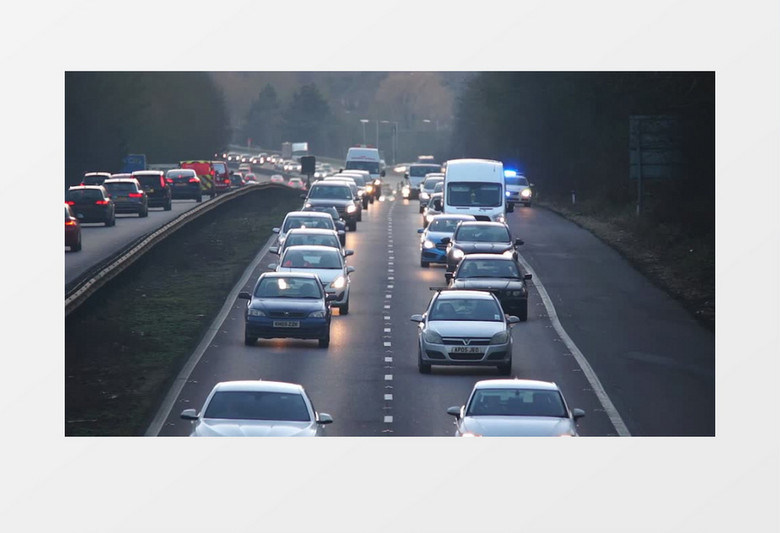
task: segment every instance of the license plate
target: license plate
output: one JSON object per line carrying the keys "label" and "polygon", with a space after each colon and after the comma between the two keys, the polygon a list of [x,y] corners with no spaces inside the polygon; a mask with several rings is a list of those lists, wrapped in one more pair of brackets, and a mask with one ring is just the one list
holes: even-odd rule
{"label": "license plate", "polygon": [[147,192],[147,194],[150,194],[155,192],[155,190],[153,189],[149,189]]}
{"label": "license plate", "polygon": [[176,183],[175,186],[179,187],[183,187],[188,185],[185,183]]}
{"label": "license plate", "polygon": [[477,353],[481,353],[482,348],[474,346],[475,347],[469,346],[457,346],[449,349],[450,353],[466,353],[470,354]]}
{"label": "license plate", "polygon": [[299,328],[300,326],[300,322],[298,321],[274,321],[273,323],[273,327],[286,328]]}

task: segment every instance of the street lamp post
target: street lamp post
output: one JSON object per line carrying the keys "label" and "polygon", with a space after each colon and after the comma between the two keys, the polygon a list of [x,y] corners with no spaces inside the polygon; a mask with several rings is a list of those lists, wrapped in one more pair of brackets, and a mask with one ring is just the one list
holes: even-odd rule
{"label": "street lamp post", "polygon": [[391,136],[392,142],[392,162],[391,164],[395,165],[396,163],[397,140],[398,128],[398,122],[394,121],[382,120],[381,123],[391,124],[393,125],[392,138]]}
{"label": "street lamp post", "polygon": [[366,130],[365,127],[367,122],[368,124],[369,120],[367,119],[360,119],[361,124],[362,122],[363,140],[363,144],[366,144]]}

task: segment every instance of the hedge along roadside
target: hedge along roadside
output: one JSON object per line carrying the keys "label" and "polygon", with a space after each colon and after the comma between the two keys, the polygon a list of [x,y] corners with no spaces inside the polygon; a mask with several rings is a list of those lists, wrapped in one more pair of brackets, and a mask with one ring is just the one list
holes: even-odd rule
{"label": "hedge along roadside", "polygon": [[161,227],[131,244],[104,263],[104,267],[75,284],[75,288],[65,294],[65,313],[66,317],[109,281],[127,268],[156,245],[161,242],[188,223],[215,209],[224,205],[233,200],[261,189],[287,189],[283,185],[267,183],[250,185],[222,195],[197,207],[187,211]]}

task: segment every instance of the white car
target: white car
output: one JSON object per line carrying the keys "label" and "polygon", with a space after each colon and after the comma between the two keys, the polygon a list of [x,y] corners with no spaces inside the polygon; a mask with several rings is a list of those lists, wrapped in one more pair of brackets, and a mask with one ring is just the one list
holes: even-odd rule
{"label": "white car", "polygon": [[570,410],[558,386],[554,382],[520,379],[495,379],[479,381],[475,384],[466,405],[449,407],[447,412],[456,418],[456,436],[560,436],[569,437],[578,436],[577,421],[585,415],[582,409],[575,408]]}
{"label": "white car", "polygon": [[304,228],[325,229],[337,231],[335,224],[331,215],[327,213],[316,211],[292,211],[287,213],[280,227],[275,227],[271,230],[278,235],[276,244],[281,247],[284,243],[288,230],[295,228]]}
{"label": "white car", "polygon": [[193,428],[190,436],[322,436],[322,426],[334,422],[328,413],[318,413],[301,384],[258,380],[220,382],[216,384],[207,398],[200,413],[193,409],[186,409],[180,414],[181,419],[193,421]]}
{"label": "white car", "polygon": [[278,272],[309,272],[318,276],[327,294],[332,295],[330,302],[332,307],[337,307],[341,316],[349,313],[350,274],[355,271],[355,267],[346,265],[345,258],[342,251],[334,247],[313,245],[290,246],[283,251],[278,264],[270,264],[268,267]]}

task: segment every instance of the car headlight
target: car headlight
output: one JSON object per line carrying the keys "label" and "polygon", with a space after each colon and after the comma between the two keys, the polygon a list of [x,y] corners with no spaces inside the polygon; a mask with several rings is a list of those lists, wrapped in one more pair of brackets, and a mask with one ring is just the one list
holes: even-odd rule
{"label": "car headlight", "polygon": [[373,191],[373,185],[366,185],[366,187],[365,189],[367,193],[372,193]]}
{"label": "car headlight", "polygon": [[312,206],[312,204],[308,202],[306,204],[305,202],[305,207],[307,208],[311,208]]}
{"label": "car headlight", "polygon": [[356,205],[350,205],[346,208],[346,212],[349,213],[353,213],[358,209],[354,206]]}
{"label": "car headlight", "polygon": [[532,193],[531,189],[525,189],[519,194],[524,198],[530,198],[532,194]]}
{"label": "car headlight", "polygon": [[311,312],[308,316],[311,318],[324,318],[326,315],[325,311],[313,311],[315,312]]}
{"label": "car headlight", "polygon": [[419,196],[420,199],[423,200],[427,200],[430,198],[429,194],[425,192],[421,192]]}
{"label": "car headlight", "polygon": [[443,342],[440,334],[430,329],[426,329],[423,334],[423,338],[426,342],[440,344]]}
{"label": "car headlight", "polygon": [[462,249],[457,249],[457,248],[452,251],[452,255],[453,259],[458,260],[462,259],[463,258],[465,254]]}
{"label": "car headlight", "polygon": [[508,198],[511,194],[511,192],[507,190],[505,193],[505,194]]}
{"label": "car headlight", "polygon": [[267,316],[265,312],[259,309],[250,308],[249,310],[248,308],[248,316],[263,317]]}
{"label": "car headlight", "polygon": [[427,249],[430,249],[435,247],[435,244],[430,240],[426,239],[423,243],[423,247]]}
{"label": "car headlight", "polygon": [[503,257],[508,258],[513,258],[514,254],[514,251],[512,250],[508,250],[502,253],[502,255]]}
{"label": "car headlight", "polygon": [[426,215],[426,221],[430,223],[433,219],[435,215],[431,214],[427,214],[429,215]]}
{"label": "car headlight", "polygon": [[494,221],[496,222],[505,223],[506,221],[504,214],[499,214],[494,217]]}
{"label": "car headlight", "polygon": [[508,342],[509,336],[508,331],[502,331],[493,335],[490,342],[492,344],[504,344]]}
{"label": "car headlight", "polygon": [[332,282],[330,283],[330,287],[334,288],[335,289],[343,289],[346,283],[346,278],[342,275],[337,278]]}

